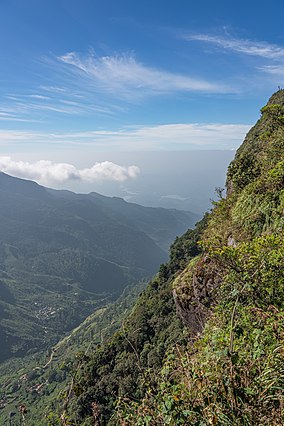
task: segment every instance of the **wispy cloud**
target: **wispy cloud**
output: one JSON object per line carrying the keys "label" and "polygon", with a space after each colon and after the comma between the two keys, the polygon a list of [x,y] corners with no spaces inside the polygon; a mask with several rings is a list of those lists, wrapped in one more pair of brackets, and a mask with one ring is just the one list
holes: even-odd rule
{"label": "wispy cloud", "polygon": [[30,144],[51,145],[70,145],[87,146],[106,151],[113,150],[128,150],[132,151],[163,150],[212,149],[229,149],[238,147],[249,129],[251,125],[243,124],[196,123],[186,124],[171,124],[151,126],[138,126],[126,127],[111,131],[105,130],[100,130],[76,132],[36,133],[30,132],[0,131],[0,145],[12,144],[19,145],[23,141]]}
{"label": "wispy cloud", "polygon": [[0,105],[0,121],[4,121],[11,122],[15,121],[16,122],[26,122],[33,123],[37,121],[32,117],[27,117],[19,111],[21,110],[18,105],[12,105],[6,106]]}
{"label": "wispy cloud", "polygon": [[48,96],[41,95],[37,94],[31,94],[26,96],[29,98],[31,98],[39,100],[48,100],[52,99]]}
{"label": "wispy cloud", "polygon": [[284,76],[284,62],[283,64],[273,65],[265,65],[259,68],[263,71],[271,75],[280,76]]}
{"label": "wispy cloud", "polygon": [[0,170],[14,176],[34,180],[45,185],[54,184],[59,184],[74,180],[78,180],[87,182],[104,181],[110,181],[123,182],[128,179],[132,179],[138,176],[140,171],[137,166],[121,166],[109,161],[105,161],[100,163],[95,163],[91,168],[77,169],[73,164],[63,163],[55,163],[45,160],[41,160],[33,163],[20,161],[15,161],[10,157],[2,157],[0,159]]}
{"label": "wispy cloud", "polygon": [[38,94],[27,94],[23,93],[6,95],[5,100],[0,103],[0,120],[5,121],[12,121],[33,122],[48,121],[49,117],[60,116],[90,116],[93,114],[113,116],[115,113],[115,107],[109,106],[104,102],[96,103],[90,93],[84,93],[84,92],[68,90],[68,80],[66,90],[59,90],[51,86],[50,88],[46,86],[38,88]]}
{"label": "wispy cloud", "polygon": [[85,55],[73,51],[59,56],[50,55],[39,60],[39,65],[42,70],[42,79],[37,79],[37,84],[25,88],[16,93],[6,93],[0,101],[0,111],[8,114],[1,116],[0,121],[49,121],[61,117],[66,121],[72,117],[112,117],[129,111],[134,104],[139,104],[154,97],[163,96],[172,96],[191,93],[213,94],[222,93],[236,93],[235,89],[226,85],[221,81],[215,81],[194,75],[171,72],[165,69],[147,65],[137,60],[133,54],[126,53],[110,56],[98,56],[91,52]]}
{"label": "wispy cloud", "polygon": [[284,60],[284,48],[275,44],[270,44],[266,42],[262,41],[255,41],[227,36],[226,37],[207,34],[185,34],[182,38],[188,41],[197,41],[205,43],[209,43],[217,46],[223,49],[233,51],[237,53],[269,59],[280,60]]}
{"label": "wispy cloud", "polygon": [[0,130],[0,144],[11,143],[9,142],[26,141],[36,141],[40,138],[43,137],[43,134],[32,131],[26,131],[6,130]]}
{"label": "wispy cloud", "polygon": [[153,147],[157,149],[203,149],[218,148],[223,149],[237,147],[241,142],[244,136],[251,126],[238,124],[198,123],[191,124],[172,124],[153,126],[142,127],[124,132],[127,134],[129,142],[134,141],[145,149]]}
{"label": "wispy cloud", "polygon": [[138,98],[144,96],[173,93],[182,91],[195,92],[224,93],[231,90],[223,84],[212,82],[182,74],[173,73],[147,66],[137,61],[133,55],[124,54],[122,55],[99,57],[91,53],[85,56],[81,56],[75,52],[71,52],[58,57],[58,61],[72,68],[77,71],[77,78],[87,78],[93,89],[106,92],[116,96],[127,98],[132,97]]}

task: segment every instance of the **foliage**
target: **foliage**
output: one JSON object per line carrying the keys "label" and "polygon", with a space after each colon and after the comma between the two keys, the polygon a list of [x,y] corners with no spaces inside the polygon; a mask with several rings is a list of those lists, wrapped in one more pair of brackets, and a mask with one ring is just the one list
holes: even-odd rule
{"label": "foliage", "polygon": [[[81,342],[82,350],[68,366],[72,379],[59,400],[54,399],[48,410],[48,426],[57,425],[61,414],[62,422],[75,426],[108,425],[159,425],[276,426],[283,424],[284,414],[284,239],[283,225],[284,197],[284,124],[283,120],[284,90],[279,90],[262,110],[262,117],[248,134],[228,170],[227,183],[227,197],[215,202],[211,212],[194,229],[187,232],[172,244],[169,262],[161,265],[159,272],[139,296],[133,308],[121,321],[121,328],[110,337],[86,352],[86,343]],[[193,321],[199,321],[202,327],[196,327]]]}
{"label": "foliage", "polygon": [[284,369],[283,365],[284,345],[284,249],[283,236],[268,235],[243,244],[234,249],[229,247],[216,253],[219,263],[226,266],[227,272],[223,284],[219,291],[220,302],[206,326],[203,336],[192,346],[185,348],[178,345],[167,357],[161,370],[159,383],[156,388],[149,388],[141,402],[118,400],[116,417],[120,424],[129,425],[137,424],[144,425],[180,425],[184,424],[205,425],[278,425],[284,414],[283,407]]}
{"label": "foliage", "polygon": [[188,212],[144,207],[128,203],[121,199],[105,197],[95,193],[82,195],[66,191],[53,191],[40,186],[33,182],[15,178],[0,172],[0,337],[5,343],[0,349],[0,362],[14,356],[21,357],[32,352],[35,353],[55,344],[59,339],[78,325],[95,310],[117,298],[126,286],[153,275],[162,261],[167,259],[166,249],[170,240],[187,229],[195,219],[195,215]]}
{"label": "foliage", "polygon": [[[217,274],[220,284],[215,288],[214,307],[201,336],[192,337],[187,344],[180,342],[170,347],[161,369],[155,372],[159,379],[154,383],[149,380],[142,397],[137,399],[124,394],[117,398],[113,424],[130,425],[241,425],[281,425],[284,418],[284,267],[283,219],[284,197],[284,123],[283,118],[284,92],[280,91],[271,98],[267,107],[262,110],[263,117],[250,132],[228,170],[228,197],[215,203],[204,230],[201,245],[203,252],[196,262],[188,262],[185,269],[175,280],[181,293],[196,293],[198,285],[208,279],[204,271],[209,268]],[[185,300],[195,300],[196,306],[201,302],[185,294]],[[183,309],[198,309],[184,304]],[[205,270],[200,274],[200,267]]]}
{"label": "foliage", "polygon": [[14,422],[19,421],[18,407],[24,403],[28,410],[26,421],[29,426],[48,425],[61,425],[60,417],[58,413],[62,411],[64,402],[67,396],[79,361],[85,359],[90,351],[94,350],[98,344],[103,342],[116,332],[125,316],[131,309],[137,297],[145,287],[146,283],[142,282],[134,286],[127,287],[117,301],[110,303],[107,307],[97,310],[67,336],[47,351],[35,354],[18,359],[14,358],[0,365],[1,384],[0,399],[3,405],[0,414],[0,424],[7,424],[10,412],[16,412],[18,416],[14,417]]}
{"label": "foliage", "polygon": [[83,421],[91,422],[93,416],[92,403],[95,403],[100,413],[100,422],[107,423],[113,411],[115,400],[121,396],[140,399],[149,385],[155,383],[158,379],[157,373],[162,365],[162,361],[168,349],[175,343],[185,341],[185,337],[182,325],[176,314],[174,301],[172,295],[172,281],[178,272],[182,270],[187,261],[201,251],[196,242],[205,226],[206,217],[195,229],[176,239],[171,248],[170,259],[168,263],[161,266],[160,271],[138,298],[133,311],[123,323],[122,329],[103,345],[99,346],[81,363],[76,376],[76,395],[71,399],[67,414],[75,424],[81,425]]}
{"label": "foliage", "polygon": [[[262,110],[262,117],[248,133],[243,143],[237,151],[235,158],[229,166],[227,177],[227,187],[237,192],[241,190],[248,184],[258,178],[263,172],[265,168],[270,167],[270,161],[274,161],[277,154],[283,155],[283,128],[284,124],[283,117],[284,108],[283,95],[284,91],[279,89],[270,99],[268,103]],[[277,147],[280,138],[280,146]]]}

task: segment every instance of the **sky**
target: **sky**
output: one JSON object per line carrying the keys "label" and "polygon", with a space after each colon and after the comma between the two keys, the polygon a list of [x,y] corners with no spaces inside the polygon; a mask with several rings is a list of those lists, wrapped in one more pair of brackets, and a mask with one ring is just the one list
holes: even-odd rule
{"label": "sky", "polygon": [[246,133],[259,117],[259,111],[274,91],[284,85],[284,43],[283,20],[284,4],[282,0],[272,0],[268,3],[253,0],[236,2],[204,0],[200,2],[185,0],[0,0],[0,170],[55,187],[65,186],[83,191],[92,184],[94,189],[103,182],[111,182],[120,185],[134,180],[138,181],[143,173],[136,155],[123,157],[119,153],[140,152],[156,153],[163,152],[184,152],[188,159],[193,151],[234,151],[241,143]]}

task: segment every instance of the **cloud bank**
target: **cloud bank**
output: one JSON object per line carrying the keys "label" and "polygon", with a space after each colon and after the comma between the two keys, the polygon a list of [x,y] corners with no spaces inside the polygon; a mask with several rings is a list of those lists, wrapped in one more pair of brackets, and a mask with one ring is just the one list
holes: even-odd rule
{"label": "cloud bank", "polygon": [[139,175],[140,171],[138,167],[133,165],[127,167],[118,165],[109,161],[105,161],[100,163],[95,163],[92,167],[83,169],[77,169],[74,165],[66,163],[56,163],[46,160],[42,160],[32,163],[12,160],[11,157],[5,156],[0,156],[0,169],[1,171],[17,177],[34,180],[45,185],[55,183],[64,183],[72,180],[76,180],[88,182],[103,181],[110,181],[123,182],[129,179],[135,178]]}
{"label": "cloud bank", "polygon": [[24,143],[28,143],[33,147],[33,151],[37,150],[36,146],[48,146],[50,150],[52,145],[55,147],[64,145],[73,147],[78,146],[80,150],[83,148],[99,149],[101,151],[117,151],[121,150],[132,151],[169,150],[210,149],[230,149],[238,147],[251,127],[249,124],[196,123],[176,123],[174,124],[164,124],[153,126],[134,126],[122,127],[115,130],[99,130],[75,132],[40,133],[36,132],[5,130],[0,131],[0,147],[10,147],[9,153],[11,153],[11,146],[20,147]]}

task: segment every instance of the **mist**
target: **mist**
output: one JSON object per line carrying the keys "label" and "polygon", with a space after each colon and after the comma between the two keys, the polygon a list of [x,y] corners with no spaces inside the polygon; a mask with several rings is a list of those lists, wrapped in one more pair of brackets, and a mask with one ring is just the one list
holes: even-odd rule
{"label": "mist", "polygon": [[68,161],[79,167],[88,167],[95,162],[109,161],[124,167],[135,166],[141,171],[137,176],[121,181],[98,179],[94,181],[72,180],[50,186],[60,189],[68,189],[79,193],[97,192],[109,196],[123,197],[126,201],[133,202],[147,206],[154,206],[187,210],[200,214],[210,209],[212,199],[216,198],[215,188],[225,186],[227,168],[235,153],[235,150],[203,150],[197,151],[117,152],[101,152],[89,153],[88,157],[84,151],[74,159],[66,154],[58,158],[53,158],[52,161]]}

